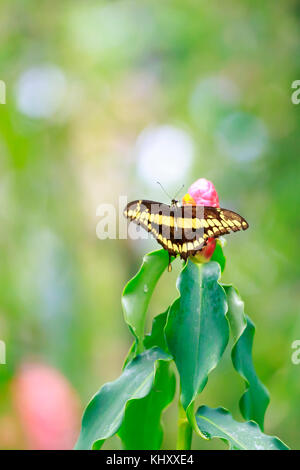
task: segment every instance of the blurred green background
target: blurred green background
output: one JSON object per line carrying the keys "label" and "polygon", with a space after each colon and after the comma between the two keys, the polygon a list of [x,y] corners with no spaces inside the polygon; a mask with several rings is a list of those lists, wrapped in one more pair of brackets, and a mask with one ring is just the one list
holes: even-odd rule
{"label": "blurred green background", "polygon": [[[103,203],[118,205],[119,196],[154,199],[169,202],[156,183],[158,179],[171,194],[184,183],[186,188],[199,177],[212,180],[219,194],[221,205],[239,212],[251,223],[249,231],[228,237],[225,252],[228,261],[223,281],[235,283],[245,301],[246,310],[257,326],[254,348],[255,363],[260,377],[270,391],[271,401],[266,418],[265,432],[277,435],[294,449],[300,449],[300,367],[291,363],[292,342],[300,338],[300,227],[299,194],[300,107],[291,103],[292,82],[300,78],[299,32],[300,2],[295,0],[277,2],[252,0],[220,2],[180,1],[69,1],[5,0],[0,4],[0,79],[6,83],[6,104],[0,104],[0,338],[6,343],[7,365],[0,365],[0,448],[28,448],[30,428],[18,406],[22,391],[15,386],[21,366],[33,362],[50,366],[64,376],[83,407],[102,384],[117,377],[132,339],[123,320],[120,299],[123,287],[139,267],[144,253],[156,248],[156,241],[99,240],[96,234],[98,206]],[[232,368],[228,351],[198,401],[211,406],[226,406],[239,419],[238,401],[245,386]],[[163,311],[176,295],[175,282],[182,263],[176,261],[172,274],[164,274],[151,302],[148,329],[153,316]],[[165,448],[174,448],[176,431],[176,406],[172,405],[164,415]],[[224,448],[216,441],[208,443],[194,437],[193,448]],[[106,444],[106,448],[114,448],[120,445],[116,438]]]}

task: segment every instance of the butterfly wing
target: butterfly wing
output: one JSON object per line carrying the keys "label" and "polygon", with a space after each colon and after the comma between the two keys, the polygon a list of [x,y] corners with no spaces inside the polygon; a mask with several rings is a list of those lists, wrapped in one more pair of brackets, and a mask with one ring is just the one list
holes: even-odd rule
{"label": "butterfly wing", "polygon": [[234,231],[245,230],[249,227],[245,219],[235,212],[226,209],[204,206],[193,206],[189,205],[183,206],[171,206],[153,201],[145,200],[137,200],[128,204],[123,212],[125,216],[151,233],[169,254],[175,256],[179,254],[181,258],[186,259],[191,255],[197,254],[207,242],[209,238],[216,238]]}
{"label": "butterfly wing", "polygon": [[246,220],[241,216],[233,211],[221,208],[209,207],[204,207],[204,217],[206,222],[205,227],[205,233],[210,237],[216,237],[227,234],[233,231],[233,232],[242,230],[246,230],[249,226]]}
{"label": "butterfly wing", "polygon": [[176,256],[180,253],[178,245],[182,244],[179,239],[177,244],[174,241],[174,219],[176,218],[177,210],[180,208],[149,200],[137,200],[129,203],[124,210],[124,215],[130,220],[142,227],[153,235],[161,246],[168,251],[170,255]]}

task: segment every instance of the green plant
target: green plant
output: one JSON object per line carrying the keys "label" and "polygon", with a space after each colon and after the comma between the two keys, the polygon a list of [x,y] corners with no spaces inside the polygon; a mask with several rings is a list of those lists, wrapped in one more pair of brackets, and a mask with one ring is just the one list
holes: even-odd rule
{"label": "green plant", "polygon": [[[220,284],[219,279],[225,264],[225,259],[219,243],[211,261],[205,264],[197,264],[188,260],[178,279],[179,298],[163,313],[154,318],[151,334],[144,336],[144,327],[147,308],[155,286],[168,264],[168,253],[163,250],[153,252],[145,256],[141,269],[125,288],[122,299],[125,319],[135,339],[127,357],[122,374],[116,381],[104,385],[91,400],[84,413],[81,432],[76,448],[99,449],[105,440],[115,434],[119,435],[125,449],[159,449],[162,442],[161,414],[175,396],[175,376],[170,365],[174,360],[179,374],[181,391],[179,405],[178,434],[177,449],[190,449],[193,430],[205,439],[217,437],[227,441],[232,449],[289,449],[277,438],[263,434],[264,415],[269,402],[268,393],[257,377],[252,360],[252,346],[255,329],[253,324],[244,312],[244,305],[237,291],[233,286]],[[240,401],[240,407],[243,417],[251,422],[239,423],[223,408],[211,409],[202,405],[195,413],[194,404],[196,398],[206,385],[209,373],[217,366],[228,343],[230,331],[234,341],[231,354],[233,366],[245,382],[246,389]]]}
{"label": "green plant", "polygon": [[[193,431],[205,439],[219,438],[227,442],[230,449],[266,449],[281,450],[289,448],[276,437],[270,437],[263,433],[265,411],[269,403],[268,392],[257,376],[252,359],[252,349],[255,327],[244,311],[244,304],[237,290],[231,285],[220,284],[220,279],[225,266],[225,258],[221,243],[212,239],[197,257],[197,263],[189,259],[184,265],[177,282],[179,296],[166,311],[155,317],[150,335],[144,335],[146,314],[150,300],[156,285],[169,263],[168,251],[161,250],[145,255],[142,266],[134,278],[129,281],[124,290],[122,300],[125,321],[134,337],[134,342],[128,354],[121,376],[116,380],[103,386],[90,402],[84,413],[81,432],[76,447],[80,449],[100,449],[104,441],[117,433],[125,449],[160,449],[163,436],[161,421],[162,412],[171,402],[175,396],[176,380],[171,363],[175,363],[180,381],[180,395],[178,407],[178,428],[177,449],[190,449]],[[236,422],[229,412],[223,408],[213,409],[202,405],[195,411],[195,400],[207,384],[209,374],[218,364],[228,344],[231,334],[233,341],[231,356],[233,366],[245,383],[245,391],[240,400],[240,411],[246,422]],[[185,196],[184,201],[219,206],[218,197],[213,185],[205,180],[198,180],[192,187],[195,197]]]}

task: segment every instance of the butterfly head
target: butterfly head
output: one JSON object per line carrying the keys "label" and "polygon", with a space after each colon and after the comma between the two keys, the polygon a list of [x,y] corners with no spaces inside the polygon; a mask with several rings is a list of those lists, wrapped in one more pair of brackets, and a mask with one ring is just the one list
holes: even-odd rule
{"label": "butterfly head", "polygon": [[176,197],[182,189],[184,186],[184,185],[176,192],[175,196],[171,199],[170,195],[167,193],[159,181],[157,181],[157,185],[158,183],[160,187],[161,187],[163,191],[171,200],[171,206],[179,207],[180,206],[179,202],[176,198]]}

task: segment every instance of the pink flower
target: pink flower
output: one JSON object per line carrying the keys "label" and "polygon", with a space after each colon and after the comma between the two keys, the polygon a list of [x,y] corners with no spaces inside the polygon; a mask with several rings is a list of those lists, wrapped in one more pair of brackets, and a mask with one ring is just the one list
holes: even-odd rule
{"label": "pink flower", "polygon": [[[218,195],[214,186],[212,182],[204,178],[200,178],[190,186],[187,194],[183,197],[182,201],[183,205],[197,205],[204,206],[219,207],[219,200]],[[208,238],[207,244],[195,255],[192,259],[197,262],[202,263],[208,262],[213,254],[216,246],[216,242],[215,238]]]}
{"label": "pink flower", "polygon": [[188,190],[188,194],[194,199],[196,205],[204,206],[219,207],[219,200],[218,195],[214,186],[212,182],[204,178],[200,178],[190,186]]}
{"label": "pink flower", "polygon": [[12,384],[13,402],[17,411],[20,420],[30,449],[41,450],[58,450],[71,449],[74,447],[80,428],[80,416],[81,414],[79,400],[76,393],[69,382],[60,372],[53,368],[43,364],[35,363],[26,363],[18,372]]}

